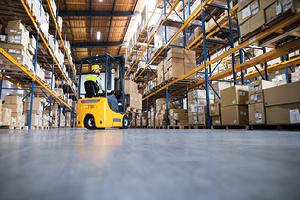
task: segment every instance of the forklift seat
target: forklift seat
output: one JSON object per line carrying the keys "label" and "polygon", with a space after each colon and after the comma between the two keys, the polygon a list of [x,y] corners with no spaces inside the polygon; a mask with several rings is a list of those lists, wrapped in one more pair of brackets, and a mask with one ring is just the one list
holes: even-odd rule
{"label": "forklift seat", "polygon": [[86,81],[84,82],[85,92],[86,90],[85,98],[90,98],[99,96],[98,95],[99,87],[97,85],[94,81]]}

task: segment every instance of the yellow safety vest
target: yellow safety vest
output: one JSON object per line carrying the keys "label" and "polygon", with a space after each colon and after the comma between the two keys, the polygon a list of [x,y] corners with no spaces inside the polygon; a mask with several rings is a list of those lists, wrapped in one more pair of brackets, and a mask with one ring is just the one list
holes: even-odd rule
{"label": "yellow safety vest", "polygon": [[94,81],[99,88],[98,94],[99,93],[103,93],[102,90],[100,80],[101,82],[101,77],[95,74],[90,74],[86,77],[86,81]]}

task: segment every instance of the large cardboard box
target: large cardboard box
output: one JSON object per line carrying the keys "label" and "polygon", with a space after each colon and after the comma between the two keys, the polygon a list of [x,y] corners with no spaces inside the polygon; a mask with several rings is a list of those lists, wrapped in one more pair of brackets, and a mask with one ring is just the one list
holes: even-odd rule
{"label": "large cardboard box", "polygon": [[124,90],[125,94],[129,94],[137,92],[137,85],[134,81],[130,80],[124,80]]}
{"label": "large cardboard box", "polygon": [[4,97],[4,103],[7,104],[14,104],[19,105],[17,104],[22,104],[22,97],[17,95],[8,95]]}
{"label": "large cardboard box", "polygon": [[275,125],[294,124],[300,124],[300,102],[296,103],[281,105],[269,106],[265,108],[266,110],[266,118],[267,124],[271,125]]}
{"label": "large cardboard box", "polygon": [[264,95],[265,105],[268,106],[276,105],[287,104],[291,103],[300,102],[300,81],[298,81],[296,82],[283,85],[282,85],[264,90]]}
{"label": "large cardboard box", "polygon": [[1,118],[0,125],[3,126],[10,126],[11,124],[12,117],[11,114],[11,112],[12,114],[11,109],[6,108],[2,107],[1,112]]}
{"label": "large cardboard box", "polygon": [[171,59],[172,58],[176,58],[183,59],[184,57],[184,49],[182,48],[171,48],[167,53],[167,60]]}
{"label": "large cardboard box", "polygon": [[248,103],[248,86],[235,85],[235,86],[230,87],[225,89],[221,91],[221,104],[223,108],[223,106],[238,105],[244,105]]}
{"label": "large cardboard box", "polygon": [[252,125],[261,124],[265,124],[265,108],[263,103],[257,103],[253,104],[249,104],[248,108],[249,110],[249,124]]}
{"label": "large cardboard box", "polygon": [[[38,97],[34,97],[33,100],[33,105],[32,109],[33,113],[36,113],[34,114],[41,112],[42,110],[42,99],[44,98]],[[24,109],[25,112],[29,112],[30,110],[30,106],[31,98],[29,98],[31,97],[27,98],[25,102]]]}
{"label": "large cardboard box", "polygon": [[222,125],[247,125],[248,123],[248,106],[246,105],[230,105],[232,106],[221,107],[221,117]]}

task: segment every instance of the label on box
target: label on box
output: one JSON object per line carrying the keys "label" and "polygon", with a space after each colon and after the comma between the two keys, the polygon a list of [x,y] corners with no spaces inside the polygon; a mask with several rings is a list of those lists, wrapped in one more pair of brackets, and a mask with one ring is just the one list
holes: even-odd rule
{"label": "label on box", "polygon": [[238,92],[239,96],[245,96],[247,94],[243,91],[240,91]]}
{"label": "label on box", "polygon": [[258,1],[254,1],[250,6],[251,14],[252,16],[258,13],[259,9],[259,6]]}
{"label": "label on box", "polygon": [[294,109],[290,110],[290,123],[294,124],[295,123],[300,123],[300,116],[299,109]]}
{"label": "label on box", "polygon": [[279,1],[278,3],[277,1],[276,6],[276,15],[278,15],[282,13],[282,7]]}
{"label": "label on box", "polygon": [[244,19],[250,16],[251,16],[251,11],[250,6],[248,6],[242,10],[242,18]]}

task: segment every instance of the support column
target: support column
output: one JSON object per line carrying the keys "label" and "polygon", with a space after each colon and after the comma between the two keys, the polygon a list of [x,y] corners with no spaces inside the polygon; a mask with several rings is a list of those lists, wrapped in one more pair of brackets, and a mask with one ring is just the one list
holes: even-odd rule
{"label": "support column", "polygon": [[205,110],[206,118],[206,127],[210,129],[211,127],[211,119],[209,111],[209,104],[210,100],[209,93],[209,77],[208,73],[209,73],[206,65],[207,57],[207,53],[206,38],[205,21],[205,12],[203,8],[202,9],[201,13],[202,11],[201,19],[202,23],[203,41],[203,61],[205,65],[205,81],[206,99],[206,112]]}
{"label": "support column", "polygon": [[[30,110],[29,117],[27,122],[29,130],[30,129],[31,129],[32,120],[33,110],[34,93],[35,85],[35,81],[33,80],[32,79],[31,88],[30,105]],[[34,70],[36,73],[37,60],[38,48],[38,44],[39,36],[37,32],[36,34],[36,38],[35,36],[36,42],[36,47],[34,59]]]}

